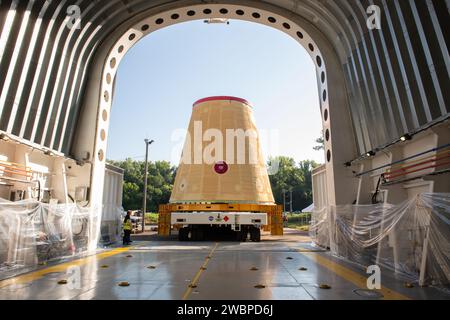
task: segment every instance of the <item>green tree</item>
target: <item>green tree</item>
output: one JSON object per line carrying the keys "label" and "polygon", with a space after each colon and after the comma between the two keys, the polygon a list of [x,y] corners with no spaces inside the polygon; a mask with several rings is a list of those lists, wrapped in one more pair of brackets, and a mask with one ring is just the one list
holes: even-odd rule
{"label": "green tree", "polygon": [[[279,168],[276,174],[269,176],[275,200],[279,204],[283,204],[283,190],[293,190],[293,210],[297,211],[302,209],[312,203],[312,192],[311,171],[318,165],[313,161],[306,160],[296,163],[294,159],[287,157],[277,157],[269,160],[269,165],[272,161],[279,163]],[[157,212],[159,205],[164,204],[169,202],[176,173],[176,168],[166,161],[157,161],[155,162],[149,162],[148,171],[147,211]],[[129,210],[137,210],[142,208],[143,196],[143,184],[145,165],[143,161],[136,161],[131,159],[127,159],[123,161],[108,161],[113,165],[117,166],[124,169],[123,204],[124,209]]]}
{"label": "green tree", "polygon": [[[155,162],[149,162],[148,170],[147,191],[147,211],[157,212],[159,204],[163,204],[169,201],[175,176],[176,168],[166,161],[157,161]],[[144,183],[144,175],[145,165],[144,161],[136,161],[131,159],[127,159],[123,161],[108,161],[113,165],[117,166],[124,169],[123,205],[126,210],[137,210],[142,208]]]}
{"label": "green tree", "polygon": [[315,150],[316,151],[324,150],[325,148],[325,143],[324,138],[323,131],[322,129],[321,137],[318,138],[314,141],[318,144],[312,148]]}
{"label": "green tree", "polygon": [[132,182],[124,182],[123,189],[123,206],[128,209],[134,209],[139,208],[140,205],[142,205],[142,201],[140,201],[142,198],[142,192],[137,184]]}
{"label": "green tree", "polygon": [[[318,166],[316,162],[308,160],[302,161],[297,164],[294,159],[287,157],[277,157],[269,160],[269,165],[276,160],[279,164],[279,168],[276,174],[269,176],[270,181],[275,200],[279,204],[283,204],[283,191],[287,191],[286,196],[286,202],[289,202],[289,191],[292,190],[293,206],[293,210],[297,211],[301,210],[312,203],[312,186],[311,173],[312,169]],[[287,205],[286,210],[290,209]]]}

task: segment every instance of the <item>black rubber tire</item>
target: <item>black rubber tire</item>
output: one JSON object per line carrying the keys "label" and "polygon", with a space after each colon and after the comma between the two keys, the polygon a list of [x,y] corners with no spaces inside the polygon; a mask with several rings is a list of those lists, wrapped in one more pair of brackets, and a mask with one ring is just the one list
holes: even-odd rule
{"label": "black rubber tire", "polygon": [[261,233],[259,228],[253,227],[252,228],[250,231],[250,233],[251,241],[256,242],[260,242],[261,240]]}
{"label": "black rubber tire", "polygon": [[191,236],[190,241],[197,241],[197,229],[195,228],[193,228],[189,231],[191,232]]}
{"label": "black rubber tire", "polygon": [[[189,238],[189,234],[192,230],[189,228],[184,228],[185,231],[184,236],[184,241],[190,241],[191,239]],[[192,233],[191,236],[192,238]]]}
{"label": "black rubber tire", "polygon": [[186,228],[181,228],[179,231],[178,237],[179,241],[187,241],[188,239],[188,234],[189,230]]}
{"label": "black rubber tire", "polygon": [[248,238],[248,234],[249,230],[248,229],[246,226],[241,226],[240,237],[240,241],[242,242],[246,242]]}
{"label": "black rubber tire", "polygon": [[194,241],[203,241],[204,239],[204,230],[202,228],[198,228],[197,230],[196,228],[196,240]]}

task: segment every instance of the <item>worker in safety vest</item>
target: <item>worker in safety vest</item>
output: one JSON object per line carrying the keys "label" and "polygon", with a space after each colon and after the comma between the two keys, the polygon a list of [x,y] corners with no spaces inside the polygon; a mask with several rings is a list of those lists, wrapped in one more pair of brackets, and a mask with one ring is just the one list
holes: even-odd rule
{"label": "worker in safety vest", "polygon": [[131,239],[132,223],[130,215],[131,215],[131,211],[129,210],[126,215],[123,224],[124,235],[123,238],[123,245],[128,245],[132,242]]}

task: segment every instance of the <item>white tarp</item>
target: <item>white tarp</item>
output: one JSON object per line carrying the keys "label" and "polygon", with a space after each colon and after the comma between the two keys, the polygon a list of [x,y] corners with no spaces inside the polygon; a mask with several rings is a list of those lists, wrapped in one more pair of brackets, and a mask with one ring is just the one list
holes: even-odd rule
{"label": "white tarp", "polygon": [[309,213],[313,212],[314,208],[314,204],[311,204],[311,205],[305,208],[300,212],[304,213]]}
{"label": "white tarp", "polygon": [[313,241],[322,246],[329,248],[334,255],[344,258],[365,267],[372,265],[377,265],[382,269],[389,269],[402,278],[424,285],[428,284],[442,286],[450,286],[450,193],[430,193],[419,195],[415,198],[396,205],[387,204],[328,206],[313,212],[310,233]]}
{"label": "white tarp", "polygon": [[40,264],[44,264],[51,260],[80,255],[97,249],[100,230],[100,220],[101,208],[84,207],[73,204],[47,204],[32,200],[28,200],[17,202],[11,202],[0,198],[0,277],[20,269],[34,267]]}

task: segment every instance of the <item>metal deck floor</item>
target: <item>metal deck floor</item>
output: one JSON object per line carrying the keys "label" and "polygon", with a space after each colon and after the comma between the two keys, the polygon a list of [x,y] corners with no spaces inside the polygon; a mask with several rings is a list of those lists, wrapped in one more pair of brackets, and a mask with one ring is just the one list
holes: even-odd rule
{"label": "metal deck floor", "polygon": [[[405,288],[403,282],[382,274],[382,289],[378,291],[383,297],[367,297],[356,294],[355,290],[364,289],[368,275],[354,266],[332,257],[328,253],[321,250],[311,250],[308,238],[297,232],[289,231],[285,237],[275,237],[265,236],[260,243],[213,242],[182,243],[175,240],[163,241],[141,241],[134,243],[132,247],[123,248],[119,247],[84,258],[43,268],[20,276],[0,281],[0,299],[35,299],[39,300],[74,299],[153,299],[157,300],[172,299],[202,300],[281,299],[307,300],[320,299],[450,299],[450,295],[435,288]],[[67,270],[74,266],[79,267],[81,283],[78,288],[67,284],[58,284],[59,280],[71,280]],[[129,282],[129,286],[123,287],[117,285],[123,281]],[[320,284],[330,285],[330,289],[319,289]],[[265,288],[254,288],[262,284]],[[305,266],[305,271],[298,270]]]}

